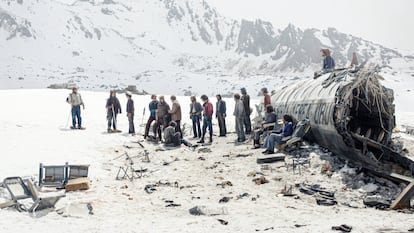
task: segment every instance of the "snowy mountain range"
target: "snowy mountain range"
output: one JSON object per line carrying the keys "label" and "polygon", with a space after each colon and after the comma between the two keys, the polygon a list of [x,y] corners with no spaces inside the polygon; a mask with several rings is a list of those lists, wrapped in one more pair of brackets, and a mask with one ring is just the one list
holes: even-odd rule
{"label": "snowy mountain range", "polygon": [[285,29],[276,29],[271,23],[260,20],[252,21],[238,21],[224,17],[204,0],[0,0],[0,64],[2,80],[0,88],[18,88],[43,87],[57,83],[75,83],[81,87],[97,90],[125,87],[129,85],[136,85],[138,89],[152,92],[174,94],[231,93],[241,87],[246,86],[256,91],[265,86],[272,88],[286,82],[311,76],[314,71],[320,69],[321,61],[319,50],[323,48],[331,48],[338,67],[349,65],[353,51],[357,53],[360,62],[368,61],[387,67],[390,73],[394,62],[403,67],[410,67],[407,75],[413,75],[414,57],[403,55],[397,51],[351,35],[342,33],[333,28],[325,30],[311,29],[302,30],[290,24]]}

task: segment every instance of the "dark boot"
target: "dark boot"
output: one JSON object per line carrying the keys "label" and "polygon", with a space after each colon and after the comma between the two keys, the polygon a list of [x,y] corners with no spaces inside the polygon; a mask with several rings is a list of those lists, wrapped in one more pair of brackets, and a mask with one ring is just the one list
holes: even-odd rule
{"label": "dark boot", "polygon": [[196,142],[199,143],[204,143],[204,139],[205,135],[204,132],[200,140]]}
{"label": "dark boot", "polygon": [[254,143],[253,147],[254,145],[254,149],[256,149],[260,148],[260,144],[259,140],[254,140],[253,145]]}

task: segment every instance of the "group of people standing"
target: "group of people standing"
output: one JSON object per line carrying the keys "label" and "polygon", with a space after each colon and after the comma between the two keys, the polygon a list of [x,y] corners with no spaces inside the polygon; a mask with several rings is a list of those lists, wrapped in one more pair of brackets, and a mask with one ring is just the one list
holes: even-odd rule
{"label": "group of people standing", "polygon": [[[204,143],[207,139],[210,144],[213,140],[213,115],[217,120],[219,128],[219,137],[224,137],[227,133],[226,122],[227,110],[226,103],[220,94],[216,94],[215,115],[213,105],[206,94],[200,97],[201,103],[197,101],[195,96],[190,97],[190,107],[189,116],[192,123],[193,139],[199,139],[198,143]],[[148,106],[150,114],[145,127],[144,138],[154,139],[161,142],[163,130],[172,125],[182,140],[181,122],[182,118],[181,106],[175,95],[170,96],[171,106],[165,101],[165,97],[161,96],[151,95],[151,100]],[[253,110],[250,107],[250,97],[247,93],[246,88],[241,88],[241,94],[234,94],[235,107],[233,114],[235,118],[235,122],[237,135],[237,142],[242,142],[246,140],[246,134],[252,134],[252,129],[250,116]],[[117,132],[121,132],[117,127],[117,116],[122,113],[122,108],[119,100],[116,95],[116,91],[112,90],[105,106],[107,114],[107,133]],[[72,105],[72,128],[82,128],[82,122],[80,114],[80,107],[84,105],[82,98],[76,87],[72,87],[72,92],[67,99],[67,102]],[[135,108],[131,93],[126,91],[127,102],[126,109],[129,126],[128,133],[135,134],[134,119]],[[263,87],[262,91],[265,97],[265,105],[270,104],[270,97],[267,93],[267,89]],[[151,126],[154,121],[152,132],[152,136],[149,135]],[[207,132],[209,133],[206,139]]]}
{"label": "group of people standing", "polygon": [[[200,95],[200,103],[194,95],[190,97],[189,117],[192,123],[192,131],[194,139],[199,139],[198,143],[213,142],[213,116],[217,119],[219,130],[219,137],[224,137],[227,133],[226,122],[227,110],[226,103],[220,94],[216,95],[215,111],[212,103],[209,99],[207,95]],[[176,133],[174,137],[178,135],[182,139],[183,135],[181,129],[181,124],[182,118],[181,107],[175,96],[171,96],[170,99],[172,104],[171,108],[165,100],[164,96],[159,96],[157,101],[157,95],[152,95],[150,103],[148,104],[150,115],[146,124],[145,129],[144,138],[147,139],[161,141],[163,131],[169,127],[174,127]],[[241,94],[234,94],[235,105],[234,114],[236,121],[237,141],[242,142],[246,140],[245,134],[251,134],[252,130],[250,116],[252,110],[250,107],[250,98],[245,88],[241,88]],[[165,138],[165,131],[164,134],[164,141],[173,141]],[[153,135],[150,135],[150,130],[152,124],[152,132]],[[170,129],[168,135],[173,135]]]}

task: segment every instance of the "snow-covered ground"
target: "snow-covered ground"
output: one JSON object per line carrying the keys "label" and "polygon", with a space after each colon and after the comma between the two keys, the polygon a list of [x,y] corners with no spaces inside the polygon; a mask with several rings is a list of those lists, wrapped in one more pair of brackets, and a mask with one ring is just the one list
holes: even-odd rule
{"label": "snow-covered ground", "polygon": [[[39,163],[52,164],[90,164],[89,175],[92,185],[90,190],[67,193],[57,204],[57,209],[64,209],[63,214],[56,211],[38,213],[34,216],[11,209],[0,209],[0,232],[179,232],[251,232],[267,230],[271,232],[330,232],[331,226],[345,224],[353,226],[353,232],[405,232],[413,227],[411,214],[401,213],[394,211],[382,211],[364,207],[362,199],[366,193],[363,188],[351,189],[345,185],[346,169],[334,172],[331,178],[321,174],[322,157],[327,155],[321,152],[311,154],[311,167],[302,167],[302,174],[295,174],[282,162],[273,164],[267,169],[257,164],[256,160],[262,150],[251,150],[251,142],[240,145],[234,145],[235,134],[231,133],[225,138],[214,137],[212,146],[200,147],[193,151],[184,146],[170,150],[146,141],[141,142],[149,152],[150,163],[142,163],[143,149],[136,143],[142,136],[132,136],[125,134],[106,134],[105,110],[104,106],[108,93],[80,91],[87,107],[81,112],[86,130],[68,130],[69,107],[65,102],[68,90],[0,90],[0,102],[3,110],[0,116],[0,138],[2,153],[0,179],[12,176],[37,176]],[[318,183],[335,192],[339,204],[331,207],[317,205],[313,197],[302,194],[295,187],[293,191],[300,198],[284,197],[279,194],[283,187],[303,182]],[[119,167],[125,165],[125,151],[133,158],[136,169],[147,168],[144,178],[133,180],[115,180]],[[139,134],[143,132],[142,124],[143,109],[149,102],[149,96],[133,96],[136,108],[136,129]],[[190,120],[186,116],[189,106],[189,97],[178,97],[183,109],[183,122],[188,125]],[[252,172],[262,172],[270,183],[257,185],[252,180]],[[234,125],[232,116],[233,100],[226,99],[228,107],[228,131],[233,132]],[[212,216],[194,216],[189,213],[189,209],[200,205]],[[118,119],[120,130],[127,131],[127,120],[124,112]],[[157,184],[156,190],[150,195],[143,190],[147,184]],[[230,197],[229,203],[218,203],[222,197]],[[87,203],[91,203],[94,215],[88,214]],[[119,95],[122,106],[126,103],[125,95]],[[166,207],[171,201],[181,206]],[[219,186],[229,180],[233,186]],[[411,146],[414,138],[405,135]],[[219,219],[227,221],[228,225],[220,224]],[[187,127],[187,138],[192,138]],[[216,123],[213,131],[218,132]],[[5,199],[3,191],[0,199]],[[253,103],[259,102],[254,98]]]}

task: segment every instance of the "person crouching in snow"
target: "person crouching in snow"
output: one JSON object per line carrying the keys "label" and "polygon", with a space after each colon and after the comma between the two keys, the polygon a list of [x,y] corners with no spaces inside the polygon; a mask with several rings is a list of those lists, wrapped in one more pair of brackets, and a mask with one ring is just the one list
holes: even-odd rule
{"label": "person crouching in snow", "polygon": [[193,147],[193,145],[189,142],[186,140],[182,138],[181,132],[176,132],[176,129],[177,123],[173,121],[172,120],[164,130],[164,142],[165,146],[174,147],[181,146],[179,145],[183,144],[189,147]]}
{"label": "person crouching in snow", "polygon": [[181,143],[181,134],[180,132],[176,132],[176,126],[177,126],[176,122],[173,121],[172,120],[164,130],[164,141],[165,145],[170,146],[179,146]]}
{"label": "person crouching in snow", "polygon": [[[108,127],[107,129],[108,133],[113,132],[118,132],[118,130],[116,128],[117,121],[116,123],[118,113],[121,114],[121,106],[119,101],[117,97],[116,98],[116,93],[113,89],[111,92],[110,90],[110,96],[107,101],[106,103],[107,115]],[[111,129],[113,126],[113,130]]]}
{"label": "person crouching in snow", "polygon": [[129,134],[135,134],[134,121],[134,101],[132,99],[132,95],[130,91],[126,92],[126,96],[128,100],[126,109],[129,125]]}
{"label": "person crouching in snow", "polygon": [[[71,106],[72,124],[71,129],[76,129],[76,128],[80,129],[85,129],[83,128],[82,128],[82,124],[81,111],[80,107],[82,104],[83,109],[85,109],[85,106],[81,96],[77,91],[78,90],[77,87],[72,87],[72,93],[70,93],[66,100],[66,102],[70,104]],[[76,119],[77,121],[77,128],[76,125]]]}

